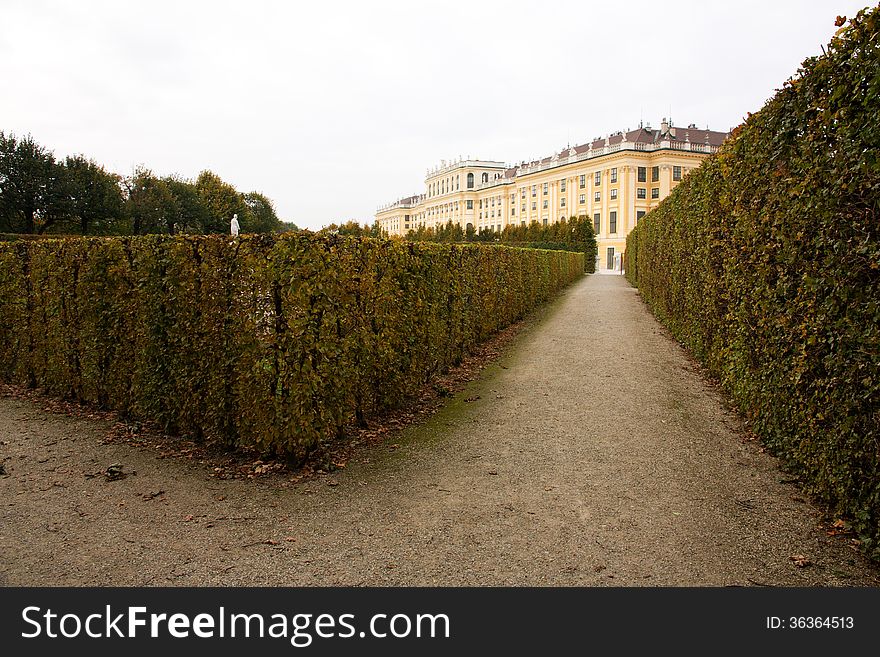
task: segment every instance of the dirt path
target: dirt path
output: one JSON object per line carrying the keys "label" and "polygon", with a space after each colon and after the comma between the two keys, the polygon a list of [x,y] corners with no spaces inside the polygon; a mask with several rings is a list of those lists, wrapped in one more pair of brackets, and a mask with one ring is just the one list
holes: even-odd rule
{"label": "dirt path", "polygon": [[[334,585],[878,585],[878,572],[841,537],[830,537],[819,525],[821,518],[758,445],[745,439],[739,420],[725,409],[717,392],[703,381],[690,360],[651,317],[633,289],[620,277],[593,275],[566,292],[484,375],[423,425],[406,430],[388,445],[361,452],[345,470],[295,486],[278,477],[253,481],[213,479],[206,466],[180,459],[157,459],[156,451],[100,442],[110,426],[105,422],[47,413],[32,402],[0,398],[0,456],[9,475],[0,477],[0,585]],[[116,482],[90,476],[116,461],[137,474]],[[791,557],[804,556],[812,565],[800,568]]]}

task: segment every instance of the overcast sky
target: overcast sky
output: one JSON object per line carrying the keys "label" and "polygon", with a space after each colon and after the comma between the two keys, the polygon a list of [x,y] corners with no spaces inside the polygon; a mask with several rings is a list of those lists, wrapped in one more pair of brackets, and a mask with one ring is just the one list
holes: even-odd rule
{"label": "overcast sky", "polygon": [[330,2],[235,1],[63,2],[0,0],[0,129],[20,135],[29,134],[60,157],[79,152],[124,175],[143,164],[159,175],[177,173],[190,179],[209,168],[242,191],[261,191],[274,200],[280,217],[311,229],[352,218],[371,223],[377,206],[424,189],[425,169],[462,155],[515,163],[638,124],[641,119],[656,126],[670,111],[676,124],[727,130],[760,107],[807,56],[819,54],[833,33],[836,14],[854,15],[865,3],[851,0],[671,1],[554,1]]}

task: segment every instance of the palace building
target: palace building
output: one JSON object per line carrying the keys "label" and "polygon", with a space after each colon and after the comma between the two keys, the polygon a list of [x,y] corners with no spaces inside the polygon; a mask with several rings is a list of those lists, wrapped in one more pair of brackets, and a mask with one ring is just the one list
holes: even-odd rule
{"label": "palace building", "polygon": [[452,222],[465,229],[501,231],[510,225],[548,224],[572,217],[584,216],[592,218],[599,248],[599,269],[614,269],[625,246],[626,237],[642,216],[657,205],[704,158],[716,151],[729,133],[699,129],[694,125],[675,127],[664,119],[659,129],[644,126],[636,130],[618,132],[582,145],[568,148],[543,159],[511,166],[502,162],[476,159],[459,160],[428,171],[425,192],[404,198],[379,209],[375,216],[383,233],[390,236],[405,234],[420,227],[433,228]]}

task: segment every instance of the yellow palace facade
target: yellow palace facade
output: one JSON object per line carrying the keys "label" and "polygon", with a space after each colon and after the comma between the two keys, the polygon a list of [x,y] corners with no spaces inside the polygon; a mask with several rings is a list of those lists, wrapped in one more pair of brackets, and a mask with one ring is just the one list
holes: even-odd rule
{"label": "yellow palace facade", "polygon": [[672,126],[664,120],[658,130],[647,126],[631,131],[622,131],[582,145],[568,148],[543,159],[512,166],[497,161],[469,159],[446,163],[428,172],[423,193],[403,198],[379,209],[375,216],[383,233],[390,236],[405,234],[420,227],[433,228],[452,222],[465,229],[501,231],[511,225],[548,224],[572,217],[585,216],[592,219],[599,248],[598,270],[618,269],[626,237],[641,217],[665,198],[684,176],[709,154],[716,152],[728,133],[698,129],[693,125],[683,128]]}

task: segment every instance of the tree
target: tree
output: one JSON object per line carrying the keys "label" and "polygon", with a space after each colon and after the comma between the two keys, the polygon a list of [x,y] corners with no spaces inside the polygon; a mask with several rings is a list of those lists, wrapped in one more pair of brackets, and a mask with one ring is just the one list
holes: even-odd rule
{"label": "tree", "polygon": [[[335,234],[360,237],[371,235],[374,229],[366,225],[362,225],[355,220],[351,219],[341,224],[332,223],[322,228],[318,233],[325,234]],[[374,228],[378,231],[378,225]]]}
{"label": "tree", "polygon": [[138,168],[132,176],[124,182],[127,189],[126,213],[131,223],[131,231],[134,235],[153,233],[171,233],[174,229],[174,219],[177,211],[175,198],[165,181],[155,177],[149,169]]}
{"label": "tree", "polygon": [[258,192],[250,192],[243,195],[243,200],[248,209],[246,220],[242,225],[242,230],[247,232],[258,233],[269,233],[277,231],[282,228],[282,223],[275,211],[272,201],[264,195]]}
{"label": "tree", "polygon": [[280,221],[279,227],[276,231],[282,233],[291,232],[298,232],[301,230],[295,223],[286,221]]}
{"label": "tree", "polygon": [[242,227],[246,227],[251,218],[247,216],[249,209],[241,195],[233,186],[225,182],[216,174],[207,170],[199,175],[195,184],[200,198],[207,211],[207,218],[201,232],[208,234],[213,233],[228,233],[231,220],[233,215],[237,214]]}
{"label": "tree", "polygon": [[120,232],[124,213],[124,203],[119,176],[105,171],[101,166],[81,155],[66,158],[63,169],[63,188],[67,198],[70,213],[69,218],[80,234],[105,234],[109,232]]}
{"label": "tree", "polygon": [[167,206],[172,215],[165,220],[170,234],[181,233],[202,233],[204,226],[211,221],[209,211],[202,199],[194,183],[173,175],[161,179],[174,201]]}
{"label": "tree", "polygon": [[69,205],[63,189],[63,171],[51,152],[41,146],[29,135],[18,141],[14,135],[6,136],[0,131],[0,227],[10,232],[41,233],[69,214]]}

